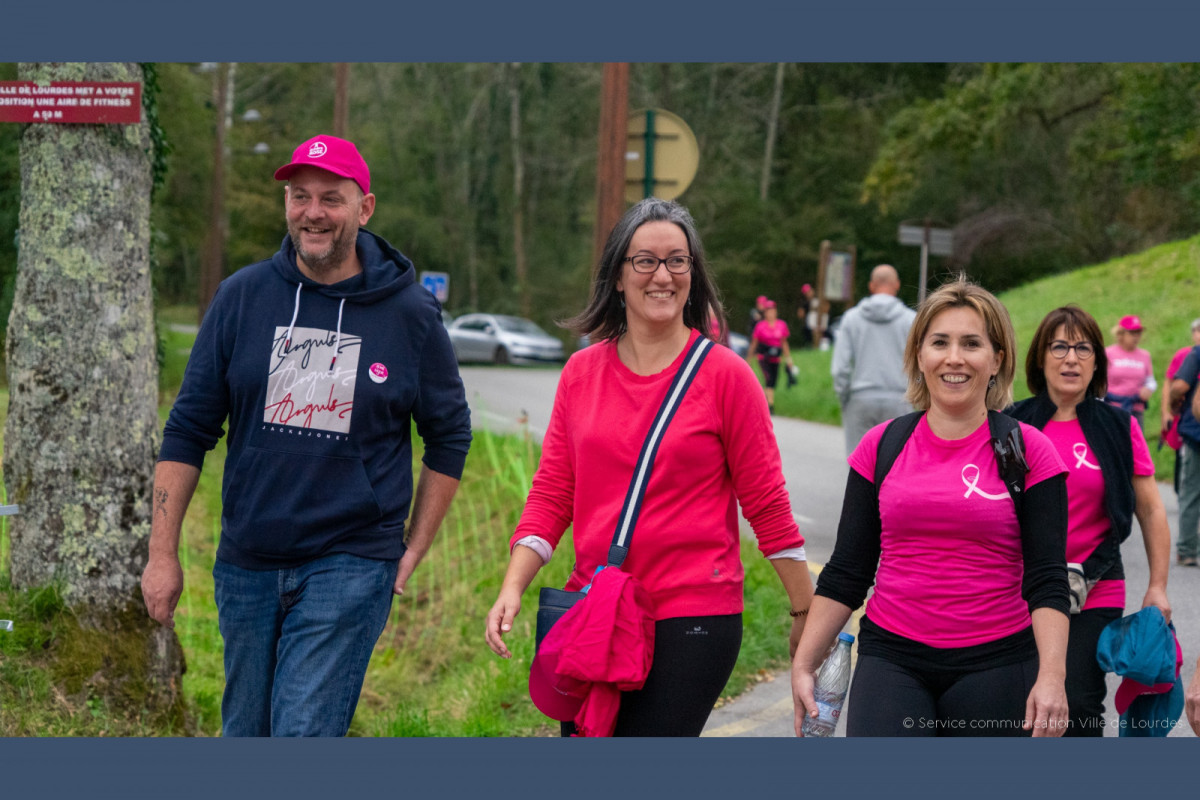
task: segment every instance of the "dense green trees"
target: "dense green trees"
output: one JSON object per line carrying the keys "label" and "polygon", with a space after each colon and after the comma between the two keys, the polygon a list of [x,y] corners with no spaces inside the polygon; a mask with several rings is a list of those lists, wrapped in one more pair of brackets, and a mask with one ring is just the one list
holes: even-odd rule
{"label": "dense green trees", "polygon": [[[632,64],[629,108],[664,107],[687,120],[702,147],[699,174],[683,197],[702,228],[736,330],[757,293],[778,297],[790,317],[802,283],[816,279],[818,244],[824,239],[858,247],[860,292],[868,266],[888,260],[900,268],[908,301],[916,299],[917,249],[896,244],[897,223],[928,218],[956,229],[956,254],[931,264],[932,281],[947,269],[964,268],[993,288],[1004,288],[1043,273],[1078,266],[1196,231],[1200,219],[1200,66],[1185,64]],[[544,324],[574,314],[583,303],[590,271],[600,67],[595,64],[362,64],[350,68],[350,134],[370,161],[379,207],[372,225],[426,268],[451,274],[450,310],[529,311]],[[270,175],[297,143],[332,125],[334,76],[329,64],[237,64],[233,74],[228,136],[226,272],[273,253],[284,233],[280,188]],[[213,106],[213,75],[192,64],[159,65],[161,119],[171,147],[166,187],[155,197],[153,257],[160,301],[194,303],[206,231],[217,110]],[[0,126],[0,281],[9,286],[15,258],[16,125]],[[10,66],[0,66],[0,78],[16,76]]]}

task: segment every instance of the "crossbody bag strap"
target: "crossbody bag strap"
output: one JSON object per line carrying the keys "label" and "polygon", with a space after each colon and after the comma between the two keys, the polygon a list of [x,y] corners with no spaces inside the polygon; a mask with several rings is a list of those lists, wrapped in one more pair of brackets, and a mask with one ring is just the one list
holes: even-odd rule
{"label": "crossbody bag strap", "polygon": [[700,367],[714,344],[711,340],[700,335],[686,353],[683,364],[677,372],[656,415],[641,449],[618,521],[609,553],[607,566],[619,567],[627,556],[631,537],[638,519],[656,455],[664,434]]}

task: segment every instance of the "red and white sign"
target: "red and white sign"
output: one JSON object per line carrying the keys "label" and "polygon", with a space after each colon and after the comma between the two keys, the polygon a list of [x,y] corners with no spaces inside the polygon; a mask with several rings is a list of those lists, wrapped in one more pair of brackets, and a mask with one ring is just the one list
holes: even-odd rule
{"label": "red and white sign", "polygon": [[141,95],[142,87],[140,82],[52,82],[46,85],[28,81],[0,81],[0,122],[95,124],[138,124],[141,120]]}

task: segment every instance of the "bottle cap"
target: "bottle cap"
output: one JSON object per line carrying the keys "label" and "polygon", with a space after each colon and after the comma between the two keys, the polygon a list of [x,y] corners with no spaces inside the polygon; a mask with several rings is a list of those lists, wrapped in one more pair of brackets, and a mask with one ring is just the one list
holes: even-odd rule
{"label": "bottle cap", "polygon": [[855,638],[854,636],[848,633],[843,632],[838,635],[839,641],[844,641],[848,643],[853,643]]}

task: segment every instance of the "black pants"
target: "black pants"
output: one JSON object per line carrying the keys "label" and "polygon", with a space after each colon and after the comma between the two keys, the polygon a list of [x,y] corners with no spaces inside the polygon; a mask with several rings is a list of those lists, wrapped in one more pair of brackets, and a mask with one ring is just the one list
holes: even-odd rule
{"label": "black pants", "polygon": [[[742,636],[742,618],[740,614],[672,618],[656,622],[653,665],[641,690],[622,693],[614,737],[643,736],[698,737],[736,664]],[[575,731],[574,722],[562,722],[562,736],[571,736]]]}
{"label": "black pants", "polygon": [[1115,608],[1098,608],[1083,611],[1071,616],[1066,665],[1066,688],[1070,723],[1064,735],[1072,737],[1098,737],[1103,735],[1104,727],[1103,712],[1107,688],[1105,674],[1098,664],[1096,653],[1099,637],[1106,626],[1122,616],[1123,610]]}
{"label": "black pants", "polygon": [[1037,657],[998,667],[966,671],[919,671],[876,656],[860,655],[853,678],[847,720],[846,736],[892,736],[915,737],[950,736],[1028,736],[1032,733],[1022,729],[1026,700],[1037,676]]}
{"label": "black pants", "polygon": [[769,360],[765,357],[759,357],[759,365],[764,377],[765,386],[772,389],[776,387],[778,380],[778,375],[781,362],[777,360],[773,361]]}

